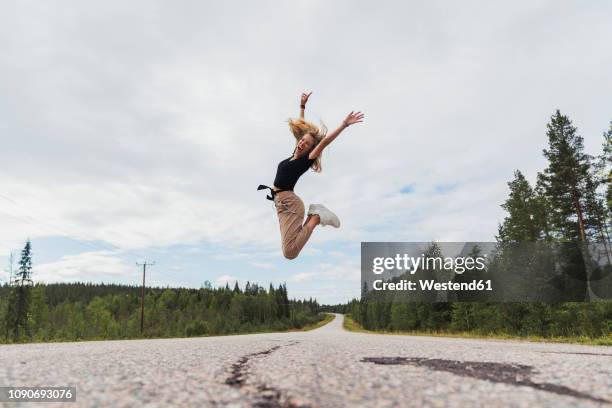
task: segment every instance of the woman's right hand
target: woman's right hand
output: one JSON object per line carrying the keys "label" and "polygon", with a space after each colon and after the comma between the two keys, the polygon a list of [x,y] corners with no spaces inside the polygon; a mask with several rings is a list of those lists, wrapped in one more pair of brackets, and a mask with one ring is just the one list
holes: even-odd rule
{"label": "woman's right hand", "polygon": [[347,127],[353,124],[362,122],[365,115],[361,112],[359,111],[357,112],[351,111],[343,122],[344,127]]}

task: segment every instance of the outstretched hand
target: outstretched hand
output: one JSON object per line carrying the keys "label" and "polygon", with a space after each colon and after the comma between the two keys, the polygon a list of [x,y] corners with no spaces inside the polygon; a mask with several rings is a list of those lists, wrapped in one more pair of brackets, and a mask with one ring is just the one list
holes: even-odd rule
{"label": "outstretched hand", "polygon": [[356,123],[362,122],[364,117],[364,114],[359,111],[357,112],[351,111],[344,121],[343,122],[346,127]]}
{"label": "outstretched hand", "polygon": [[312,93],[312,90],[310,93],[306,94],[307,93],[302,93],[301,98],[301,105],[304,106],[305,106],[309,98]]}

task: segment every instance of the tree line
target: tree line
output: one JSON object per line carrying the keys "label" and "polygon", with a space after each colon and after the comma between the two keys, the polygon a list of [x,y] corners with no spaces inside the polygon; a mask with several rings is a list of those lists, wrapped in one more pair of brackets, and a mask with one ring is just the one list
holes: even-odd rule
{"label": "tree line", "polygon": [[[467,297],[459,301],[437,302],[428,301],[398,302],[376,299],[377,293],[367,293],[345,305],[325,306],[324,310],[347,313],[366,329],[395,331],[470,332],[480,334],[505,334],[523,336],[562,337],[586,336],[591,338],[609,337],[612,332],[612,305],[610,301],[612,269],[610,257],[610,230],[612,223],[612,120],[603,135],[603,150],[597,157],[584,152],[584,141],[569,118],[557,109],[547,125],[548,146],[542,152],[548,163],[546,168],[537,174],[536,183],[532,186],[520,170],[515,171],[513,180],[508,183],[510,191],[508,198],[501,206],[508,213],[498,227],[496,241],[501,253],[489,273],[496,271],[528,274],[536,261],[540,269],[547,267],[561,274],[550,280],[553,287],[567,292],[573,290],[577,300],[592,300],[596,297],[600,302],[527,302],[493,303],[480,298],[478,303]],[[515,249],[523,243],[535,243],[532,248],[544,248],[550,253],[538,253],[536,257],[525,257]],[[592,253],[595,246],[603,249],[599,255]],[[435,252],[436,246],[434,242],[429,250]],[[565,248],[563,252],[556,252],[555,248]],[[594,257],[598,257],[598,263],[593,262]]]}
{"label": "tree line", "polygon": [[288,298],[286,285],[282,284],[276,287],[271,284],[267,290],[258,284],[249,282],[242,288],[236,282],[232,289],[229,285],[215,288],[207,281],[200,289],[188,288],[163,288],[147,287],[144,302],[144,334],[140,334],[141,300],[141,287],[128,285],[83,283],[61,283],[45,284],[32,282],[32,267],[31,244],[29,239],[22,252],[17,273],[12,281],[0,286],[0,338],[5,342],[37,342],[169,337],[184,337],[298,329],[322,320],[317,300],[294,300]]}

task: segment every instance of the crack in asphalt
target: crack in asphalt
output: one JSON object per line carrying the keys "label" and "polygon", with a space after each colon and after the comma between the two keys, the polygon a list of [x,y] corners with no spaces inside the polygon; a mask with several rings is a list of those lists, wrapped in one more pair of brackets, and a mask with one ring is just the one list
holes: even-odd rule
{"label": "crack in asphalt", "polygon": [[610,403],[610,401],[587,394],[561,385],[546,383],[536,383],[529,377],[537,372],[532,366],[513,364],[508,364],[489,362],[478,362],[420,358],[396,357],[364,357],[360,362],[367,362],[382,365],[408,365],[421,366],[438,371],[442,371],[449,372],[455,375],[474,378],[488,381],[496,383],[501,383],[518,386],[527,386],[536,389],[562,395],[570,396],[582,399],[605,403]]}
{"label": "crack in asphalt", "polygon": [[262,351],[246,355],[242,357],[235,363],[231,367],[230,376],[224,381],[227,385],[237,388],[254,399],[251,407],[260,408],[312,408],[312,404],[289,397],[284,397],[280,390],[265,384],[248,384],[250,363],[255,359],[259,357],[264,357],[278,350],[282,347],[286,347],[298,344],[300,342],[295,341],[282,345],[278,345]]}
{"label": "crack in asphalt", "polygon": [[246,381],[247,375],[248,364],[250,360],[256,357],[270,354],[278,349],[282,346],[275,346],[271,348],[260,352],[254,353],[249,354],[240,358],[237,362],[232,365],[231,374],[226,380],[225,383],[231,386],[236,387],[242,387]]}

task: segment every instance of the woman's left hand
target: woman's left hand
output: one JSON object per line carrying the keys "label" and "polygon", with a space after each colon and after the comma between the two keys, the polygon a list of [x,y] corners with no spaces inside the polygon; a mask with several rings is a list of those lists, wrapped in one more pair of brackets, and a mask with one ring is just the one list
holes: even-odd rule
{"label": "woman's left hand", "polygon": [[312,90],[310,93],[306,94],[307,93],[302,93],[301,98],[301,106],[305,106],[308,100],[308,99],[312,93]]}
{"label": "woman's left hand", "polygon": [[343,122],[346,127],[356,123],[362,122],[364,117],[364,114],[359,111],[357,112],[351,111],[344,121]]}

